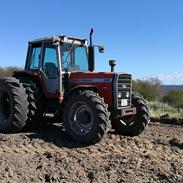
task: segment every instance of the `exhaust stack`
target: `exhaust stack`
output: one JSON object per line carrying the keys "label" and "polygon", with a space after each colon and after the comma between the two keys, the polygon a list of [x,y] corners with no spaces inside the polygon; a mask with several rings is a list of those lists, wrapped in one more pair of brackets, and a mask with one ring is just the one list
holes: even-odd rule
{"label": "exhaust stack", "polygon": [[94,47],[92,42],[93,28],[92,28],[90,32],[90,44],[88,48],[89,62],[89,71],[93,72],[94,71],[95,59]]}

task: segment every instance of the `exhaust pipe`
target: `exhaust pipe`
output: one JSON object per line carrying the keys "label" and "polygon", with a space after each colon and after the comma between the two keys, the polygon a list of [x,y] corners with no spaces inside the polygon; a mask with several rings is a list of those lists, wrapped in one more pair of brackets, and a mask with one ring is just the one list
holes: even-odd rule
{"label": "exhaust pipe", "polygon": [[93,44],[91,43],[93,42],[92,39],[93,31],[93,27],[90,32],[90,48]]}
{"label": "exhaust pipe", "polygon": [[89,62],[89,71],[93,72],[95,68],[94,66],[95,64],[95,58],[94,47],[92,42],[93,28],[92,28],[90,32],[90,44],[88,48]]}

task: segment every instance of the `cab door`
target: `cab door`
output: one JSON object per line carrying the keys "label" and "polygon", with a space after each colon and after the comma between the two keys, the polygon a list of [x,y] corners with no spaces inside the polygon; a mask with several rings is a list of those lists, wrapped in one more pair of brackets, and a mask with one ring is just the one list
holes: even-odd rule
{"label": "cab door", "polygon": [[59,46],[60,45],[55,45],[52,43],[43,43],[42,50],[42,54],[41,71],[42,79],[48,94],[56,94],[61,92],[61,83],[60,64],[59,59],[60,61]]}

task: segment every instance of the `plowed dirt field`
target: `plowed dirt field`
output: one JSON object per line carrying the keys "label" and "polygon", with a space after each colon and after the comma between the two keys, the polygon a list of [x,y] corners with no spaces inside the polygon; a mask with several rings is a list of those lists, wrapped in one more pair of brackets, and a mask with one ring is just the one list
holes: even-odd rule
{"label": "plowed dirt field", "polygon": [[34,183],[45,182],[68,182],[93,183],[97,182],[101,183],[105,182],[114,183],[118,182],[135,183],[168,182],[183,183],[183,126],[179,125],[175,125],[155,123],[150,123],[144,133],[137,137],[124,137],[111,132],[98,144],[90,146],[84,146],[71,140],[70,138],[59,124],[51,125],[37,129],[32,132],[25,132],[13,134],[0,134],[0,183],[19,183],[30,182]]}

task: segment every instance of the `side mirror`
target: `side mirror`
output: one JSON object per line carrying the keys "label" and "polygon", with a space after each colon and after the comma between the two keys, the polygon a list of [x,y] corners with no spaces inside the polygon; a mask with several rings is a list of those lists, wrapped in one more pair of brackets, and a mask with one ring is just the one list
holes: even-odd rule
{"label": "side mirror", "polygon": [[104,46],[99,46],[99,53],[104,53]]}

